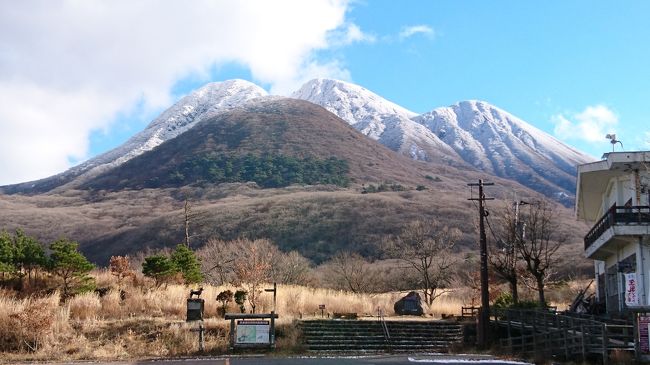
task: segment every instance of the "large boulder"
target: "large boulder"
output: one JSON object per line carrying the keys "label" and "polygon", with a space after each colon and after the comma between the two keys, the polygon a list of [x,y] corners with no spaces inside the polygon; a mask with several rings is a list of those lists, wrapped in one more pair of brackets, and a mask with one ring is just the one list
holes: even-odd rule
{"label": "large boulder", "polygon": [[395,314],[400,315],[414,315],[421,316],[424,312],[422,306],[422,302],[419,293],[413,291],[410,292],[404,297],[399,300],[394,304],[394,308]]}

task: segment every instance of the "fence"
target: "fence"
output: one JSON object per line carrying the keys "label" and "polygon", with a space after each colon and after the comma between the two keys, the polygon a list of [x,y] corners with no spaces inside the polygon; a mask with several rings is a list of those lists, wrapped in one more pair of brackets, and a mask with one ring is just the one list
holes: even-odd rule
{"label": "fence", "polygon": [[509,309],[495,311],[496,322],[507,329],[507,338],[501,340],[501,345],[514,353],[555,355],[562,356],[566,359],[579,355],[584,359],[590,354],[596,354],[602,357],[604,365],[608,365],[609,351],[616,350],[634,351],[634,326],[630,324],[616,323],[608,323],[589,318],[582,318],[541,310],[524,310]]}

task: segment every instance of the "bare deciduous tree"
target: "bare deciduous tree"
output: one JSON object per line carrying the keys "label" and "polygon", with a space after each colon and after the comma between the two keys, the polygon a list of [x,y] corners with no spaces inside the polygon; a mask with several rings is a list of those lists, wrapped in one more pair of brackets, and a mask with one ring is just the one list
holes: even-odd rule
{"label": "bare deciduous tree", "polygon": [[520,227],[521,223],[518,217],[518,204],[514,209],[510,206],[506,204],[504,209],[498,220],[498,225],[494,227],[498,235],[497,241],[494,245],[489,245],[489,262],[495,273],[507,282],[508,282],[511,295],[514,303],[518,303],[518,279],[521,274],[521,271],[518,258],[519,254],[517,247],[522,234]]}
{"label": "bare deciduous tree", "polygon": [[[235,282],[235,261],[240,258],[243,258],[239,250],[241,240],[229,241],[224,241],[212,238],[197,252],[197,256],[200,257],[202,265],[202,272],[209,282],[219,285]],[[312,279],[311,274],[311,265],[310,261],[296,251],[292,251],[288,253],[281,252],[275,245],[271,244],[268,248],[271,255],[270,280],[282,284],[288,284],[305,285],[310,283]]]}
{"label": "bare deciduous tree", "polygon": [[235,245],[222,240],[212,238],[197,252],[197,256],[201,259],[202,271],[205,278],[210,282],[219,285],[223,285],[233,281],[234,263],[236,259]]}
{"label": "bare deciduous tree", "polygon": [[346,251],[337,253],[334,257],[324,264],[328,273],[329,280],[337,289],[348,290],[355,293],[367,293],[373,291],[373,278],[370,271],[370,263],[358,254]]}
{"label": "bare deciduous tree", "polygon": [[274,282],[283,284],[306,285],[311,281],[311,265],[309,260],[296,251],[285,253],[278,250],[274,258],[273,256],[272,278]]}
{"label": "bare deciduous tree", "polygon": [[555,254],[557,251],[566,240],[566,235],[558,231],[559,225],[552,205],[545,201],[540,201],[533,204],[530,204],[526,210],[521,212],[519,218],[521,222],[525,224],[523,228],[523,233],[518,240],[517,249],[526,267],[526,269],[533,279],[534,287],[538,292],[538,299],[541,306],[545,305],[545,300],[544,289],[547,282],[557,261]]}
{"label": "bare deciduous tree", "polygon": [[453,275],[452,268],[456,262],[453,258],[451,251],[461,234],[460,230],[441,225],[436,221],[426,222],[418,220],[409,224],[404,228],[399,236],[395,237],[388,243],[387,252],[390,256],[398,259],[405,263],[408,268],[417,272],[420,287],[426,303],[431,305],[433,301],[445,292],[445,288],[449,286]]}
{"label": "bare deciduous tree", "polygon": [[236,258],[233,264],[233,269],[237,285],[243,286],[248,291],[248,300],[251,307],[254,314],[259,300],[259,296],[262,292],[261,288],[263,284],[270,282],[272,263],[274,254],[277,249],[269,240],[263,239],[252,240],[244,239],[238,239],[230,243],[236,250]]}

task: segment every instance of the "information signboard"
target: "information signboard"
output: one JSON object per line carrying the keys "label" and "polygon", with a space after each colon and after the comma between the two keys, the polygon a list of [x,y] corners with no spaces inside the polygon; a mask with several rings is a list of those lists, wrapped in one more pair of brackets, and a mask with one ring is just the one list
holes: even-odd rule
{"label": "information signboard", "polygon": [[650,314],[646,313],[642,313],[644,314],[639,314],[638,321],[637,320],[638,326],[639,345],[640,347],[641,353],[646,354],[650,353],[650,338],[649,334],[650,330]]}
{"label": "information signboard", "polygon": [[236,330],[236,343],[241,344],[270,344],[270,339],[269,335],[270,331],[270,322],[266,320],[238,320]]}

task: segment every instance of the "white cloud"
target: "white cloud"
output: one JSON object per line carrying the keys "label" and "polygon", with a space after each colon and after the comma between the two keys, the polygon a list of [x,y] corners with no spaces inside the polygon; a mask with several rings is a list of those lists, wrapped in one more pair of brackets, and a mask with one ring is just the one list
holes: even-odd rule
{"label": "white cloud", "polygon": [[618,122],[618,116],[611,110],[603,105],[596,105],[594,106],[587,106],[582,112],[571,115],[568,117],[563,114],[557,114],[551,117],[551,121],[555,124],[554,132],[557,137],[567,140],[571,139],[576,140],[582,140],[590,142],[594,142],[603,141],[607,133],[614,133]]}
{"label": "white cloud", "polygon": [[363,32],[360,27],[354,24],[349,24],[344,34],[343,40],[343,44],[349,44],[359,42],[373,43],[376,41],[376,37],[374,35]]}
{"label": "white cloud", "polygon": [[347,0],[281,0],[272,2],[263,0],[170,2],[149,0],[133,1],[35,1],[0,2],[0,128],[2,135],[0,146],[0,185],[49,176],[70,166],[69,160],[87,157],[90,131],[107,128],[118,113],[127,113],[138,104],[148,111],[169,105],[171,89],[175,82],[191,75],[206,78],[213,67],[232,62],[248,67],[254,79],[270,86],[272,92],[286,94],[311,77],[349,78],[349,73],[337,60],[319,61],[314,53],[337,45],[330,35],[343,29],[341,43],[368,42],[373,38],[363,33],[358,27],[345,21]]}
{"label": "white cloud", "polygon": [[424,35],[428,37],[434,37],[435,35],[434,29],[426,25],[416,25],[412,26],[403,27],[398,36],[400,40],[403,40],[419,34]]}

